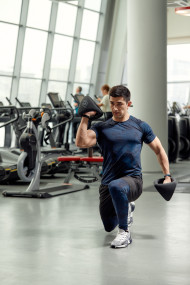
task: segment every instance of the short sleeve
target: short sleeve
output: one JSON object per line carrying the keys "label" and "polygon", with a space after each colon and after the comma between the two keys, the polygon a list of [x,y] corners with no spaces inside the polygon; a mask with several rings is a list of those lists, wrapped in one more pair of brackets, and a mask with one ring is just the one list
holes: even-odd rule
{"label": "short sleeve", "polygon": [[100,129],[102,124],[100,121],[99,123],[93,124],[90,129],[94,131],[96,134],[96,138],[97,140],[100,134]]}
{"label": "short sleeve", "polygon": [[152,129],[146,122],[142,122],[141,125],[141,127],[143,131],[143,141],[147,144],[151,143],[155,138],[156,137],[152,130]]}
{"label": "short sleeve", "polygon": [[106,97],[105,100],[105,104],[108,105],[109,103],[109,96],[104,96]]}
{"label": "short sleeve", "polygon": [[103,96],[103,97],[100,103],[104,105],[106,105],[106,96]]}

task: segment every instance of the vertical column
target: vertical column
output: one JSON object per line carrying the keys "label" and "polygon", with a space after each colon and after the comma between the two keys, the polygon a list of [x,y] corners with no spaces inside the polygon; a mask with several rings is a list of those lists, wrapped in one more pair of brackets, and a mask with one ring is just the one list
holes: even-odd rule
{"label": "vertical column", "polygon": [[111,86],[117,85],[121,83],[122,74],[125,61],[126,52],[127,20],[126,13],[127,15],[127,1],[125,0],[115,0],[115,4],[114,11],[112,28],[111,37],[109,45],[108,62],[106,74],[105,83],[109,84]]}
{"label": "vertical column", "polygon": [[68,82],[66,94],[65,101],[71,101],[72,99],[73,98],[69,95],[72,93],[73,93],[73,84],[75,76],[77,60],[79,44],[81,28],[82,24],[83,10],[84,4],[84,0],[80,0],[79,3],[77,14],[74,36],[73,45],[72,51],[71,58],[70,68],[68,78]]}
{"label": "vertical column", "polygon": [[89,91],[89,95],[92,96],[95,94],[95,90],[97,81],[98,73],[98,69],[100,61],[100,56],[101,52],[103,35],[103,31],[105,20],[105,15],[107,7],[107,0],[103,0],[101,4],[100,16],[99,20],[97,36],[96,43],[94,58],[93,67],[92,69],[90,89]]}
{"label": "vertical column", "polygon": [[27,0],[22,2],[21,14],[20,19],[18,35],[17,44],[16,50],[14,67],[12,84],[11,89],[10,99],[13,104],[15,104],[15,97],[19,96],[18,95],[19,83],[20,74],[21,70],[21,65],[23,52],[25,35],[26,28],[26,24],[28,12],[29,4],[29,0]]}
{"label": "vertical column", "polygon": [[[168,138],[167,123],[167,74],[166,63],[167,31],[167,13],[166,0],[145,0],[141,1],[137,0],[128,0],[127,15],[127,46],[128,68],[128,86],[132,95],[133,109],[130,109],[130,113],[136,117],[148,123],[161,141],[167,153],[167,142]],[[144,146],[142,153],[142,165],[143,171],[160,171],[160,168],[154,153],[150,150],[148,146]]]}
{"label": "vertical column", "polygon": [[54,38],[56,23],[58,8],[58,3],[54,2],[52,2],[51,13],[49,26],[48,35],[47,41],[45,58],[44,63],[43,75],[42,79],[40,95],[39,100],[39,106],[41,106],[41,103],[46,102],[46,98],[47,94],[49,77],[50,71],[51,60],[53,48]]}

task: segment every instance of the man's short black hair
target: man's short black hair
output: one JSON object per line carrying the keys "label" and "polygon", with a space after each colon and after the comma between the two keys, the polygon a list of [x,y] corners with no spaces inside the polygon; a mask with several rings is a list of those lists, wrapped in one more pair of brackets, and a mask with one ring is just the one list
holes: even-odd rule
{"label": "man's short black hair", "polygon": [[118,86],[113,86],[110,91],[109,95],[113,97],[123,97],[126,102],[130,101],[131,95],[131,94],[128,88],[122,85],[116,85]]}

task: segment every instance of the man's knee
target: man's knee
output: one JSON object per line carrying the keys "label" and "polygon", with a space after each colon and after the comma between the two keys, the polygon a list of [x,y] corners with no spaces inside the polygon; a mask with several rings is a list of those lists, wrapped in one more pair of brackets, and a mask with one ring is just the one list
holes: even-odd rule
{"label": "man's knee", "polygon": [[113,194],[119,190],[119,186],[117,181],[113,180],[115,181],[110,182],[108,186],[109,190],[110,193]]}
{"label": "man's knee", "polygon": [[110,232],[114,230],[117,225],[113,225],[115,226],[111,225],[113,226],[107,225],[104,224],[104,228],[106,232]]}
{"label": "man's knee", "polygon": [[102,218],[103,225],[106,232],[110,232],[114,230],[118,224],[118,220],[117,216],[112,216],[114,217],[110,217],[103,219]]}
{"label": "man's knee", "polygon": [[111,232],[114,228],[112,228],[104,226],[105,231],[107,232]]}
{"label": "man's knee", "polygon": [[108,186],[109,190],[110,193],[112,197],[115,195],[116,195],[122,192],[128,194],[130,188],[128,183],[125,183],[127,182],[120,179],[118,180],[114,180],[111,182],[110,182]]}

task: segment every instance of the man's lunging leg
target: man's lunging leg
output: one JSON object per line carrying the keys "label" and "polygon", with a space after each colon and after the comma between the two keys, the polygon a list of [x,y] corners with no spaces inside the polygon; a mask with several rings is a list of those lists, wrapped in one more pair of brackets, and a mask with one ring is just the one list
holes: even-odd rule
{"label": "man's lunging leg", "polygon": [[117,236],[111,244],[111,246],[117,248],[121,247],[125,247],[132,242],[131,236],[129,231],[128,230],[128,206],[129,208],[128,202],[129,204],[128,196],[130,192],[130,187],[128,183],[124,179],[120,178],[109,183],[108,187],[113,203],[117,215],[119,226],[119,231]]}

